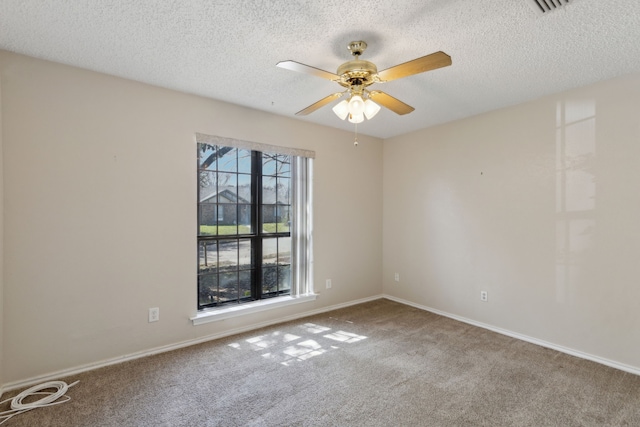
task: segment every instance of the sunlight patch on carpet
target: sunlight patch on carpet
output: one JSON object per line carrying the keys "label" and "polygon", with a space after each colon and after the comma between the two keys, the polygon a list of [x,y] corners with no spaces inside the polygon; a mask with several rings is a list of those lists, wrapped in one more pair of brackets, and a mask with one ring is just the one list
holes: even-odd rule
{"label": "sunlight patch on carpet", "polygon": [[350,343],[354,343],[362,340],[367,338],[367,337],[347,332],[343,331],[339,331],[323,336],[326,338],[342,342]]}
{"label": "sunlight patch on carpet", "polygon": [[262,352],[261,357],[286,366],[312,358],[340,348],[337,344],[353,344],[368,338],[368,337],[341,330],[332,331],[332,328],[309,323],[297,327],[312,335],[314,338],[306,338],[294,334],[277,331],[270,334],[260,335],[229,344],[233,349],[256,351]]}

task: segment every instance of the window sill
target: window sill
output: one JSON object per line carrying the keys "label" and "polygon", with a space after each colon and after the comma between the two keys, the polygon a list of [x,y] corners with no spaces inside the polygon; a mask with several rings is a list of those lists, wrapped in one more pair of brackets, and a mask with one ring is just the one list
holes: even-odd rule
{"label": "window sill", "polygon": [[220,308],[216,308],[202,311],[190,319],[194,326],[202,324],[246,315],[291,305],[312,301],[316,299],[317,294],[307,294],[295,297],[289,296],[280,297],[259,301]]}

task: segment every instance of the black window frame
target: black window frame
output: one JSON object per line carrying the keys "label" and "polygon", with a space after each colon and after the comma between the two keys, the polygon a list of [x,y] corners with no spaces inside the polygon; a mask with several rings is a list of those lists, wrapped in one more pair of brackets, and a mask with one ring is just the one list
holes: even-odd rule
{"label": "black window frame", "polygon": [[[291,238],[291,223],[285,231],[280,231],[278,225],[273,232],[268,232],[263,229],[263,206],[273,206],[276,212],[279,206],[288,206],[289,221],[291,217],[292,201],[289,197],[288,204],[279,204],[276,195],[275,204],[264,204],[263,195],[263,176],[279,178],[277,165],[275,175],[263,175],[263,156],[271,156],[276,163],[281,159],[286,158],[289,164],[288,188],[290,198],[293,175],[291,169],[293,156],[254,150],[244,150],[251,152],[251,233],[239,233],[239,220],[237,224],[236,234],[219,234],[218,207],[223,205],[216,202],[216,234],[201,234],[201,175],[202,171],[211,172],[208,168],[201,168],[201,145],[219,147],[226,146],[199,142],[197,160],[198,189],[197,206],[197,245],[198,249],[197,272],[198,279],[197,306],[198,310],[244,303],[291,294],[292,290],[291,257],[288,264],[279,264],[280,257],[279,246],[277,246],[275,267],[263,265],[263,242],[267,239],[276,239],[276,245],[280,244],[280,238]],[[206,249],[208,243],[217,242],[216,248],[220,248],[220,243],[233,242],[249,241],[251,249],[251,283],[249,296],[240,295],[240,286],[237,287],[238,291],[237,298],[224,301],[220,301],[220,277],[223,273],[219,267],[212,273],[201,273],[201,250]],[[207,303],[201,301],[203,277],[215,275],[218,288],[216,298]],[[263,288],[263,274],[275,268],[276,277],[276,291],[266,292]],[[281,268],[287,266],[289,273],[289,286],[283,289],[279,288]],[[240,281],[240,271],[247,271],[238,269],[238,281]],[[237,170],[231,173],[240,174]],[[237,150],[235,147],[228,147]]]}

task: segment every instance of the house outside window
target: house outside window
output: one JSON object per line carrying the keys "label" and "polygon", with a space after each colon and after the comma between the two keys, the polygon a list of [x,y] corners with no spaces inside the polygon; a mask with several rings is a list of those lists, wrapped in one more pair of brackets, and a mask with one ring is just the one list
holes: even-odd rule
{"label": "house outside window", "polygon": [[283,296],[298,296],[312,293],[311,268],[312,263],[311,248],[310,181],[311,157],[295,155],[308,152],[197,134],[198,176],[198,310],[256,301]]}

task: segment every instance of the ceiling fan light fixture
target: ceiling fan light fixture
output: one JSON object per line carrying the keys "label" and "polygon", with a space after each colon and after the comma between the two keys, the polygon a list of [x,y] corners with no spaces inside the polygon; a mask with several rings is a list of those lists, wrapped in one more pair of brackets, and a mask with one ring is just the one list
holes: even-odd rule
{"label": "ceiling fan light fixture", "polygon": [[371,119],[380,111],[381,107],[376,103],[370,99],[367,99],[364,103],[364,114],[369,121]]}
{"label": "ceiling fan light fixture", "polygon": [[350,112],[349,117],[349,122],[357,124],[358,123],[360,123],[364,121],[364,115],[363,113],[357,114],[351,114]]}
{"label": "ceiling fan light fixture", "polygon": [[341,120],[345,120],[346,118],[349,114],[349,104],[347,100],[343,100],[333,107],[333,111]]}
{"label": "ceiling fan light fixture", "polygon": [[353,116],[363,115],[365,108],[365,104],[361,96],[359,95],[353,95],[349,101],[348,105],[349,109],[349,113]]}

